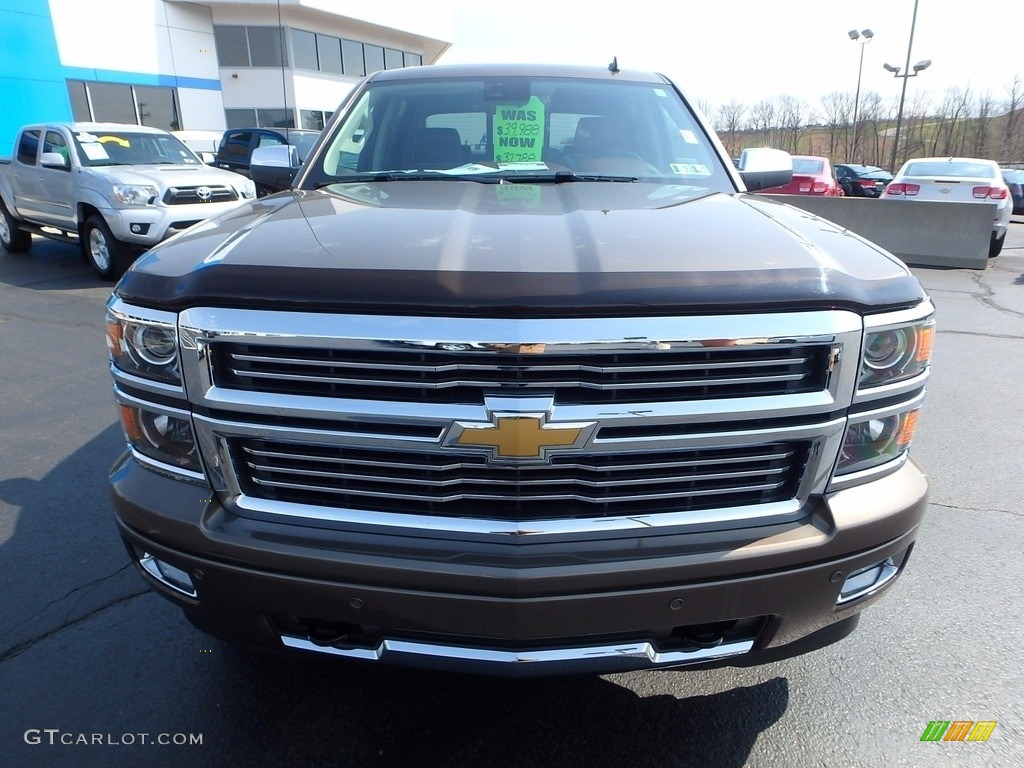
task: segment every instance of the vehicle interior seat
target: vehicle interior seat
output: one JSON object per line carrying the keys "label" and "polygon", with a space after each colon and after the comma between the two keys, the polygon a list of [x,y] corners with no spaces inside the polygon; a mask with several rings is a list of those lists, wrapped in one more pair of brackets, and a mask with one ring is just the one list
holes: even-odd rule
{"label": "vehicle interior seat", "polygon": [[463,145],[459,132],[455,128],[445,127],[423,128],[414,131],[406,147],[405,158],[401,167],[424,169],[447,169],[459,166],[466,162],[466,155],[469,148]]}
{"label": "vehicle interior seat", "polygon": [[571,148],[567,147],[576,169],[585,172],[632,175],[656,172],[655,168],[642,158],[631,147],[621,121],[610,117],[600,116],[587,116],[579,118]]}

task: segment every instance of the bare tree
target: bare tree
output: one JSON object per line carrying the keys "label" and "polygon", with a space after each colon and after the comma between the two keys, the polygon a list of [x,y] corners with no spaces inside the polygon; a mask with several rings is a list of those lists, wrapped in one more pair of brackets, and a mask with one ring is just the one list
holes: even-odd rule
{"label": "bare tree", "polygon": [[806,106],[802,100],[788,95],[784,95],[779,98],[779,117],[778,122],[781,133],[781,148],[795,154],[799,154],[799,141],[805,122]]}
{"label": "bare tree", "polygon": [[988,157],[990,153],[991,139],[990,134],[992,126],[992,116],[995,109],[994,99],[990,91],[983,91],[977,99],[977,115],[971,126],[971,135],[968,141],[968,150],[973,157]]}
{"label": "bare tree", "polygon": [[716,118],[716,129],[731,156],[736,156],[740,150],[738,138],[738,134],[743,127],[747,108],[745,104],[734,99],[719,107]]}
{"label": "bare tree", "polygon": [[834,91],[822,98],[821,102],[828,139],[826,155],[830,157],[838,157],[840,145],[845,143],[845,128],[849,123],[852,116],[853,106],[853,100],[849,93]]}
{"label": "bare tree", "polygon": [[1001,159],[1008,162],[1013,161],[1024,160],[1024,140],[1020,135],[1019,127],[1021,120],[1022,107],[1024,107],[1024,84],[1020,75],[1016,75],[1011,83],[1006,86],[1007,99],[1004,105],[1006,116],[1002,140],[1001,153]]}
{"label": "bare tree", "polygon": [[751,127],[765,145],[772,145],[772,133],[777,124],[777,109],[774,101],[770,99],[763,99],[755,104],[752,109],[751,118]]}

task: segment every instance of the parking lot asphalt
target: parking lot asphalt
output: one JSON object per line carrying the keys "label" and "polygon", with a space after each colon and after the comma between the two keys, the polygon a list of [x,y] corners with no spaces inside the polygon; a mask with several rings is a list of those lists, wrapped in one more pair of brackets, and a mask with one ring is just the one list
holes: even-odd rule
{"label": "parking lot asphalt", "polygon": [[[653,672],[521,682],[368,667],[322,659],[261,657],[209,638],[191,627],[175,608],[150,591],[131,567],[117,535],[105,486],[106,472],[124,444],[115,416],[103,338],[103,305],[112,287],[92,275],[72,246],[36,239],[31,255],[0,254],[0,765],[21,766],[686,766],[959,766],[1024,765],[1024,634],[1017,616],[1023,595],[1024,512],[1019,501],[1024,449],[1024,219],[1015,219],[1002,254],[984,270],[913,268],[937,306],[938,327],[932,381],[912,453],[933,482],[930,508],[907,572],[847,640],[813,654],[752,669]],[[923,743],[919,737],[932,720],[993,720],[999,723],[985,743]]]}

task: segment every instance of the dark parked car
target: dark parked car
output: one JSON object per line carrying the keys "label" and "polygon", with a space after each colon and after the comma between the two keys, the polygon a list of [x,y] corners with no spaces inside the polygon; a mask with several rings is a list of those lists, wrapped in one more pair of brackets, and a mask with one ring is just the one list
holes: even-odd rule
{"label": "dark parked car", "polygon": [[1009,188],[1013,203],[1012,214],[1024,214],[1024,170],[1020,169],[1001,169],[1003,178]]}
{"label": "dark parked car", "polygon": [[839,181],[847,196],[858,196],[876,198],[880,197],[884,189],[893,178],[892,174],[878,167],[858,164],[837,164],[835,170]]}
{"label": "dark parked car", "polygon": [[[236,172],[251,178],[250,167],[251,155],[254,149],[270,146],[295,145],[300,163],[304,160],[320,135],[319,130],[291,129],[243,128],[226,130],[222,137],[214,165],[218,167]],[[257,196],[264,196],[280,189],[257,182]]]}

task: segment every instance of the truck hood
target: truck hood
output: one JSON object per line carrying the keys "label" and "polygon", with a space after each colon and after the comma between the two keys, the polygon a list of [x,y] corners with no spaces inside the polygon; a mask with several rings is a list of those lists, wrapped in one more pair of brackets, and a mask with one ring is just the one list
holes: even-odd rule
{"label": "truck hood", "polygon": [[104,179],[110,184],[126,184],[153,185],[162,190],[172,187],[208,185],[239,187],[247,180],[238,174],[205,165],[140,165],[136,166],[100,166],[87,169],[99,179]]}
{"label": "truck hood", "polygon": [[710,194],[696,187],[631,183],[491,184],[448,180],[384,182],[336,185],[321,190],[284,193],[242,205],[157,246],[127,271],[115,292],[126,301],[176,311],[192,306],[227,306],[370,313],[472,315],[520,317],[564,315],[585,316],[755,312],[839,308],[873,312],[914,305],[925,297],[920,285],[899,260],[846,229],[788,205],[750,195]]}

